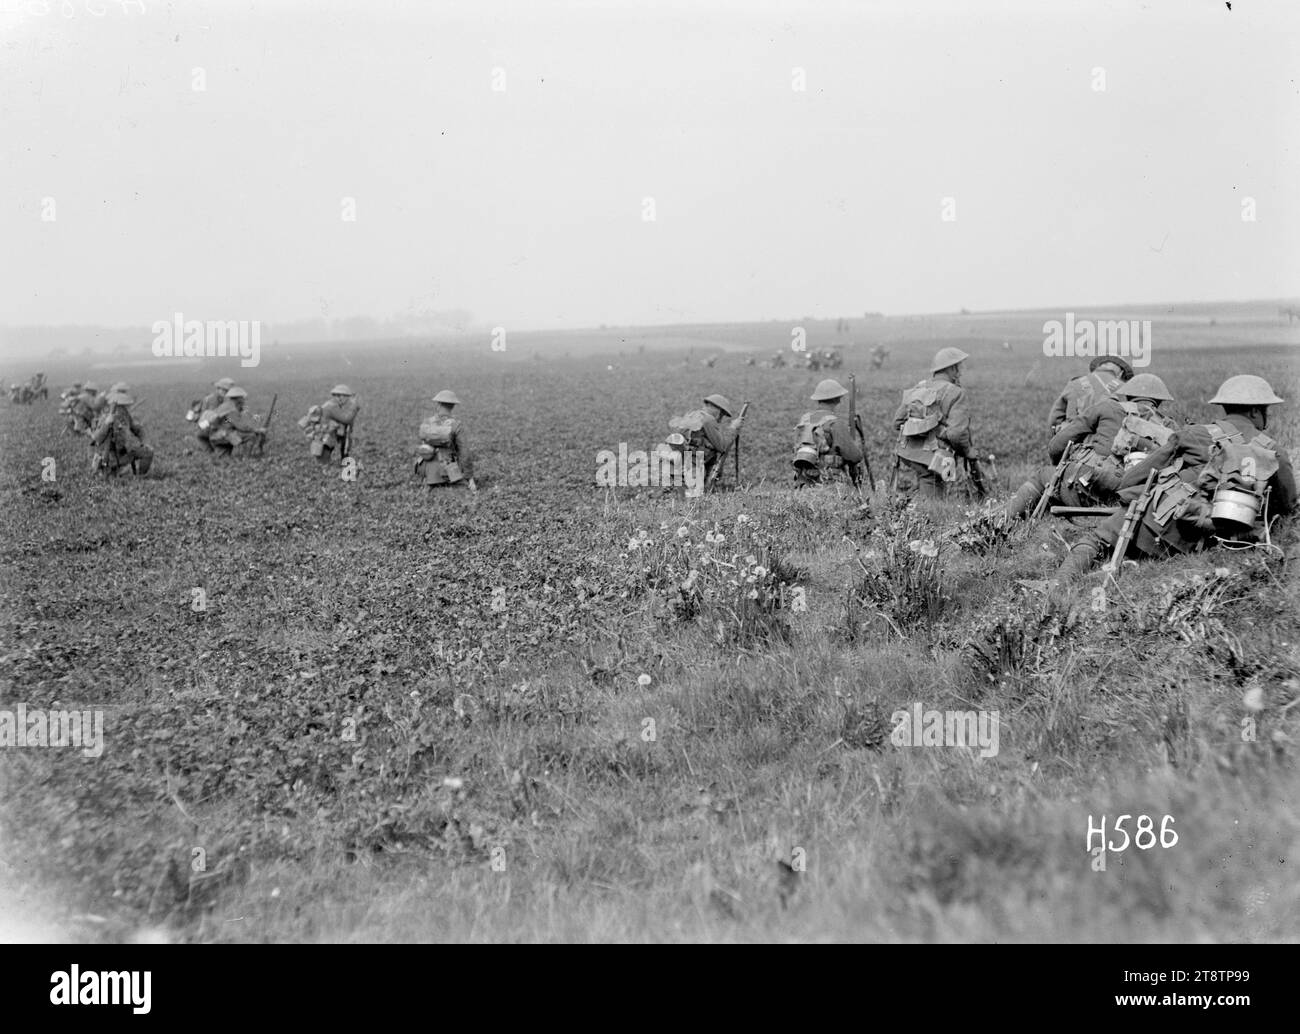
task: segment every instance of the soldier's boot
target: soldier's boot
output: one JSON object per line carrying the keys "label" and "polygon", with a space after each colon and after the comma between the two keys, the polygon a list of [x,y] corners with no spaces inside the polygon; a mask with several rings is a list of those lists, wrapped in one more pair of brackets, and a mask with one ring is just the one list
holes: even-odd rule
{"label": "soldier's boot", "polygon": [[1006,506],[1005,514],[1006,520],[1014,520],[1027,516],[1037,504],[1044,490],[1032,481],[1025,481],[1020,487]]}
{"label": "soldier's boot", "polygon": [[1083,542],[1075,545],[1058,570],[1055,581],[1061,585],[1068,585],[1084,575],[1093,567],[1098,556],[1098,550],[1095,544],[1087,542]]}

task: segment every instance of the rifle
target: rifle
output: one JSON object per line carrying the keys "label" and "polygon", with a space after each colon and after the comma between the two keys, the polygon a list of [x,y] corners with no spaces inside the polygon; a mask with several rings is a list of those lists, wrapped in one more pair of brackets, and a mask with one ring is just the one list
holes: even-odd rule
{"label": "rifle", "polygon": [[1052,516],[1068,518],[1087,517],[1108,517],[1116,511],[1112,508],[1096,507],[1052,506],[1050,509]]}
{"label": "rifle", "polygon": [[273,395],[273,399],[266,418],[261,429],[258,433],[258,438],[255,455],[263,456],[266,442],[278,397],[278,393]]}
{"label": "rifle", "polygon": [[[875,491],[875,483],[867,451],[863,429],[856,413],[856,389],[855,374],[849,374],[849,405],[848,412],[851,428],[859,443],[862,452],[863,462],[871,490]],[[860,483],[860,474],[853,479],[855,484]]]}
{"label": "rifle", "polygon": [[1067,467],[1075,450],[1075,442],[1069,442],[1055,469],[1051,480],[1045,489],[1031,515],[1031,521],[1038,521],[1047,509],[1051,500],[1058,493]]}
{"label": "rifle", "polygon": [[736,465],[737,483],[739,478],[739,472],[738,449],[740,437],[740,430],[751,402],[746,401],[743,405],[737,420],[736,433],[731,442],[721,455],[710,473],[705,485],[706,492],[713,485],[725,464],[726,456],[735,446],[737,458]]}
{"label": "rifle", "polygon": [[1120,535],[1116,543],[1110,562],[1103,567],[1113,578],[1117,578],[1125,555],[1137,526],[1149,506],[1152,499],[1157,471],[1153,468],[1149,473],[1141,494],[1129,504]]}
{"label": "rifle", "polygon": [[346,459],[351,453],[353,424],[346,425],[344,439],[341,450],[341,459]]}
{"label": "rifle", "polygon": [[972,456],[964,456],[963,460],[968,478],[976,491],[978,499],[982,500],[987,498],[988,492],[978,457]]}

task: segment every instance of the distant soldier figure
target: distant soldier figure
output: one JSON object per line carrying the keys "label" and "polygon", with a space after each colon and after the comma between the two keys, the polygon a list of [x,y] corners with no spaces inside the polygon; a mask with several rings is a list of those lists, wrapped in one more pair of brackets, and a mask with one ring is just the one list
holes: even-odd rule
{"label": "distant soldier figure", "polygon": [[63,390],[60,394],[60,401],[58,411],[65,419],[65,433],[76,433],[76,419],[74,415],[74,407],[81,392],[81,382],[74,382],[71,386]]}
{"label": "distant soldier figure", "polygon": [[48,387],[46,383],[44,372],[37,372],[31,377],[28,388],[29,388],[30,400],[37,398],[48,399]]}
{"label": "distant soldier figure", "polygon": [[[1167,444],[1127,471],[1121,485],[1121,498],[1129,501],[1139,497],[1150,473],[1156,471],[1152,494],[1128,547],[1140,556],[1161,559],[1203,548],[1213,535],[1227,540],[1254,541],[1262,538],[1268,519],[1295,511],[1296,487],[1290,458],[1266,432],[1269,407],[1283,402],[1264,379],[1250,374],[1228,377],[1210,402],[1222,406],[1225,416],[1219,421],[1180,428]],[[1075,545],[1057,573],[1058,583],[1067,583],[1087,572],[1100,556],[1116,549],[1124,526],[1125,511],[1119,510]]]}
{"label": "distant soldier figure", "polygon": [[152,465],[153,450],[143,442],[144,430],[130,413],[129,407],[135,403],[134,397],[126,391],[110,391],[106,398],[106,410],[91,432],[92,467],[112,477],[127,469],[138,475],[145,475]]}
{"label": "distant soldier figure", "polygon": [[100,394],[97,384],[93,382],[85,382],[81,388],[81,392],[71,405],[74,432],[81,434],[90,434],[100,414],[106,406],[106,397]]}
{"label": "distant soldier figure", "polygon": [[787,366],[784,352],[778,350],[774,355],[771,361],[772,368],[782,368]]}
{"label": "distant soldier figure", "polygon": [[1145,459],[1148,454],[1166,444],[1178,425],[1158,411],[1161,404],[1174,398],[1158,376],[1140,373],[1117,388],[1118,398],[1104,395],[1062,426],[1048,446],[1053,465],[1042,467],[1020,487],[1006,507],[1007,518],[1023,517],[1035,508],[1069,445],[1074,443],[1078,448],[1065,469],[1054,501],[1067,506],[1117,506],[1119,486],[1126,469]]}
{"label": "distant soldier figure", "polygon": [[348,452],[350,433],[359,412],[359,405],[355,400],[355,394],[346,384],[338,384],[331,391],[331,399],[322,406],[313,406],[299,424],[308,435],[310,452],[323,464],[329,464],[336,451],[340,464]]}
{"label": "distant soldier figure", "polygon": [[1070,380],[1054,403],[1049,416],[1049,426],[1052,434],[1056,433],[1064,422],[1072,419],[1094,402],[1105,397],[1113,397],[1120,385],[1135,375],[1132,367],[1124,360],[1114,356],[1102,355],[1093,358],[1089,366],[1089,373]]}
{"label": "distant soldier figure", "polygon": [[670,419],[669,427],[675,433],[669,437],[669,443],[675,450],[683,453],[697,450],[703,452],[706,482],[714,468],[731,447],[740,424],[739,418],[731,419],[725,428],[719,425],[721,418],[733,418],[733,407],[727,398],[719,394],[713,394],[703,399],[704,407],[688,413],[683,416]]}
{"label": "distant soldier figure", "polygon": [[878,344],[872,348],[870,353],[871,363],[873,368],[878,369],[882,368],[889,354],[889,350],[885,349],[882,345]]}
{"label": "distant soldier figure", "polygon": [[229,390],[235,385],[230,377],[222,377],[213,384],[214,390],[202,399],[193,402],[187,415],[187,420],[197,423],[196,438],[206,451],[213,452],[213,447],[210,438],[217,412],[225,401]]}
{"label": "distant soldier figure", "polygon": [[964,391],[960,385],[961,363],[970,356],[956,347],[946,347],[936,353],[932,366],[932,376],[904,392],[901,403],[894,417],[893,426],[898,435],[896,450],[896,469],[901,494],[910,495],[919,490],[921,498],[942,498],[946,492],[946,484],[957,479],[957,459],[971,455],[972,446],[969,415]]}
{"label": "distant soldier figure", "polygon": [[436,412],[421,424],[419,432],[422,443],[419,447],[415,468],[431,491],[434,487],[467,485],[473,490],[477,490],[472,474],[472,460],[466,443],[463,425],[453,414],[454,407],[460,403],[459,398],[450,390],[442,390],[431,399],[437,406]]}
{"label": "distant soldier figure", "polygon": [[821,405],[818,409],[803,414],[795,428],[798,433],[794,463],[796,486],[801,487],[836,480],[841,471],[856,483],[856,469],[864,457],[853,428],[836,411],[838,404],[849,393],[837,380],[824,379],[817,386],[810,398]]}
{"label": "distant soldier figure", "polygon": [[230,458],[234,453],[235,449],[249,441],[263,442],[266,433],[245,411],[247,391],[235,384],[227,390],[222,404],[213,412],[208,437],[208,443],[215,453],[217,459]]}

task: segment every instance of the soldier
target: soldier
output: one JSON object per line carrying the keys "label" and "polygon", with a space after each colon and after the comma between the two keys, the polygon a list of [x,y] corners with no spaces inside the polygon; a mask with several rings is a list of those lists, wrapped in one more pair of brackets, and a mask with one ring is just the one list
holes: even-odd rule
{"label": "soldier", "polygon": [[881,345],[878,344],[872,348],[870,353],[872,368],[877,369],[882,368],[890,352]]}
{"label": "soldier", "polygon": [[1177,425],[1158,411],[1161,403],[1173,399],[1160,377],[1141,373],[1118,387],[1117,392],[1125,400],[1105,395],[1061,426],[1048,447],[1053,466],[1044,466],[1022,484],[1004,511],[1009,519],[1021,518],[1033,510],[1055,475],[1055,469],[1070,443],[1082,443],[1064,471],[1055,500],[1066,506],[1119,506],[1118,489],[1126,468],[1146,458],[1149,453],[1167,442]]}
{"label": "soldier", "polygon": [[1090,362],[1088,374],[1071,379],[1053,405],[1049,418],[1050,432],[1055,435],[1062,424],[1102,397],[1112,396],[1120,385],[1134,376],[1134,371],[1128,363],[1119,357],[1107,355],[1098,355]]}
{"label": "soldier", "polygon": [[778,350],[774,355],[771,364],[772,368],[782,368],[787,366],[784,352]]}
{"label": "soldier", "polygon": [[910,482],[915,478],[922,498],[943,498],[947,484],[957,478],[956,459],[970,455],[972,448],[969,416],[964,391],[960,386],[961,363],[970,356],[956,347],[945,347],[935,354],[930,378],[905,391],[892,423],[899,437],[896,447],[896,471],[906,473],[909,483],[899,489],[905,494],[911,494],[916,488]]}
{"label": "soldier", "polygon": [[228,392],[234,385],[233,379],[224,376],[213,383],[213,391],[202,399],[193,401],[186,419],[197,422],[196,438],[206,451],[210,452],[214,451],[210,438],[216,415],[226,400]]}
{"label": "soldier", "polygon": [[134,397],[125,390],[119,391],[113,390],[106,396],[106,412],[99,420],[91,434],[91,444],[95,451],[92,457],[92,469],[102,470],[109,475],[117,475],[127,466],[137,475],[146,475],[152,464],[153,450],[143,442],[144,430],[130,413],[129,407],[135,403]]}
{"label": "soldier", "polygon": [[853,482],[857,482],[857,466],[863,461],[863,453],[852,427],[835,412],[838,404],[849,392],[835,379],[823,379],[816,388],[810,400],[820,404],[820,408],[803,414],[795,429],[799,434],[794,462],[796,487],[827,482],[834,479],[838,471],[845,471]]}
{"label": "soldier", "polygon": [[81,392],[81,382],[74,382],[71,386],[60,393],[60,402],[58,411],[65,419],[65,433],[76,433],[76,418],[74,414],[74,407]]}
{"label": "soldier", "polygon": [[81,434],[90,434],[98,417],[106,405],[106,396],[100,394],[97,385],[93,382],[86,382],[82,385],[80,394],[74,401],[71,408],[74,432]]}
{"label": "soldier", "polygon": [[257,425],[245,411],[247,392],[235,384],[226,391],[225,399],[212,416],[208,437],[208,445],[215,451],[217,459],[232,457],[235,448],[249,440],[264,441],[266,431]]}
{"label": "soldier", "polygon": [[720,427],[719,420],[724,417],[729,418],[733,416],[732,405],[726,397],[719,394],[713,394],[703,399],[704,407],[669,420],[669,427],[676,433],[669,438],[669,442],[676,451],[698,450],[703,452],[706,483],[717,464],[730,449],[740,426],[739,418],[731,419],[726,428]]}
{"label": "soldier", "polygon": [[419,432],[422,443],[419,447],[415,468],[431,491],[434,487],[467,485],[472,490],[478,490],[472,475],[472,460],[466,444],[463,426],[453,415],[454,406],[460,404],[459,398],[450,390],[442,390],[431,400],[438,405],[436,412],[421,424]]}
{"label": "soldier", "polygon": [[359,405],[355,400],[355,394],[346,384],[338,384],[331,391],[331,399],[321,407],[321,452],[317,455],[321,463],[328,463],[337,447],[340,464],[350,448],[350,435],[359,411]]}
{"label": "soldier", "polygon": [[[1121,483],[1121,497],[1138,498],[1150,472],[1157,471],[1150,500],[1140,518],[1130,545],[1139,555],[1161,559],[1204,547],[1211,537],[1250,541],[1261,538],[1270,517],[1292,513],[1296,503],[1296,486],[1289,456],[1266,433],[1269,406],[1283,402],[1264,379],[1250,374],[1229,377],[1210,401],[1223,407],[1225,418],[1208,424],[1186,426],[1175,433],[1167,444],[1127,471]],[[1075,545],[1057,572],[1057,584],[1066,584],[1088,571],[1102,554],[1114,551],[1123,529],[1125,513],[1119,510]],[[1267,491],[1267,513],[1263,502]]]}

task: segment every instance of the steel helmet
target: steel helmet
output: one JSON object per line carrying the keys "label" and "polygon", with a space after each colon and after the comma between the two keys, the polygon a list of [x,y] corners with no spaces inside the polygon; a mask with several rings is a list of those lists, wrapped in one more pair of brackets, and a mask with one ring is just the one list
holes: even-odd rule
{"label": "steel helmet", "polygon": [[214,387],[227,390],[234,386],[234,380],[228,377],[223,377],[214,382]]}
{"label": "steel helmet", "polygon": [[130,390],[128,384],[125,382],[117,382],[110,387],[109,392],[111,394],[120,393],[129,394]]}
{"label": "steel helmet", "polygon": [[135,403],[135,399],[126,391],[113,391],[108,396],[107,400],[109,404],[114,405],[128,406]]}
{"label": "steel helmet", "polygon": [[706,403],[710,403],[717,407],[724,415],[728,417],[732,416],[732,409],[731,404],[725,396],[716,393],[705,397],[703,400]]}
{"label": "steel helmet", "polygon": [[817,386],[813,394],[810,398],[814,401],[833,401],[842,398],[847,394],[847,390],[837,381],[833,379],[824,379]]}
{"label": "steel helmet", "polygon": [[935,373],[953,366],[969,358],[969,354],[956,347],[946,347],[938,351],[934,357],[931,372]]}
{"label": "steel helmet", "polygon": [[1168,401],[1173,399],[1162,379],[1155,375],[1146,373],[1142,373],[1134,376],[1117,389],[1115,393],[1128,398],[1141,398],[1156,401]]}
{"label": "steel helmet", "polygon": [[93,382],[85,382],[82,386],[82,391],[89,391],[96,392],[99,390],[97,384]]}
{"label": "steel helmet", "polygon": [[1134,370],[1128,362],[1117,356],[1104,354],[1094,357],[1088,366],[1091,373],[1096,370],[1102,365],[1112,365],[1121,372],[1122,379],[1126,381],[1135,376]]}
{"label": "steel helmet", "polygon": [[1250,406],[1255,405],[1270,405],[1285,402],[1277,396],[1267,381],[1255,375],[1236,375],[1223,382],[1214,397],[1207,401],[1213,404]]}
{"label": "steel helmet", "polygon": [[460,404],[460,399],[451,390],[442,390],[433,397],[432,401],[449,405],[453,405]]}
{"label": "steel helmet", "polygon": [[246,390],[234,384],[227,392],[226,397],[227,399],[246,398],[247,394]]}
{"label": "steel helmet", "polygon": [[337,384],[330,392],[331,395],[339,395],[352,396],[355,394],[346,384]]}

